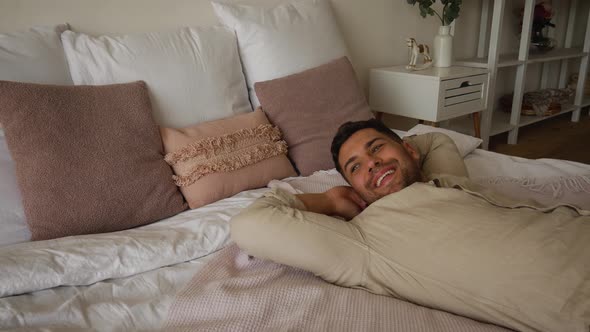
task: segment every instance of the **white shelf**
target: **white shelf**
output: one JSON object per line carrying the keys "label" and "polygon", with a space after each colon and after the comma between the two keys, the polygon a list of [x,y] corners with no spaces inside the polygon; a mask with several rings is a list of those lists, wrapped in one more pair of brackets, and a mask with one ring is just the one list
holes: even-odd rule
{"label": "white shelf", "polygon": [[[502,111],[495,111],[493,115],[490,136],[501,134],[511,130],[516,127],[510,124],[510,113]],[[449,120],[448,122],[442,125],[442,127],[469,135],[474,135],[472,116],[466,116]],[[579,108],[572,105],[562,107],[564,108],[561,112],[547,116],[537,116],[521,115],[519,121],[519,128],[563,114],[569,113]],[[587,98],[586,102],[590,105],[590,97],[585,97]]]}
{"label": "white shelf", "polygon": [[561,112],[547,116],[524,116],[522,115],[520,116],[519,127],[523,127],[531,124],[551,118],[560,115],[567,113],[569,113],[577,109],[577,108],[572,105],[568,106],[563,106],[563,110]]}
{"label": "white shelf", "polygon": [[[563,36],[554,36],[563,47],[544,52],[530,46],[531,35],[534,18],[534,10],[537,0],[522,0],[523,10],[519,45],[507,54],[500,54],[499,51],[506,34],[502,32],[508,0],[481,0],[482,6],[477,53],[477,57],[455,61],[455,65],[475,67],[489,70],[489,83],[487,107],[482,113],[481,129],[484,149],[488,147],[489,137],[509,131],[508,144],[516,144],[518,139],[518,130],[510,123],[511,113],[497,111],[498,98],[496,94],[498,85],[503,83],[499,82],[499,68],[512,68],[515,72],[513,94],[513,101],[522,99],[525,93],[528,79],[528,67],[535,64],[551,62],[560,62],[559,75],[554,75],[548,66],[542,66],[538,89],[554,86],[565,87],[568,73],[574,71],[568,68],[572,59],[580,59],[578,71],[583,78],[588,71],[590,59],[590,20],[586,19],[583,23],[585,27],[583,47],[573,47],[574,33],[578,11],[586,6],[579,6],[583,0],[573,0],[568,2],[554,1],[555,6],[560,5],[558,10],[567,14],[567,19],[559,23],[566,23],[566,29]],[[518,119],[518,127],[526,126],[533,123],[551,118],[556,115],[544,117],[534,116],[520,116],[520,110],[515,110],[513,116]],[[573,113],[571,121],[576,121],[579,116],[579,111],[582,107],[590,106],[590,97],[584,97],[579,105],[568,107],[558,114]],[[584,81],[576,86],[576,96],[580,96],[584,89]],[[458,126],[467,126],[466,121]]]}
{"label": "white shelf", "polygon": [[588,53],[584,52],[578,48],[559,48],[546,52],[529,52],[529,58],[528,63],[536,63],[553,61],[569,59],[578,58],[588,55]]}
{"label": "white shelf", "polygon": [[[553,61],[576,58],[580,58],[588,54],[577,48],[558,48],[560,49],[555,49],[545,52],[534,52],[532,50],[529,54],[529,58],[526,63],[537,63]],[[482,68],[488,68],[488,60],[487,56],[482,58],[475,58],[461,59],[454,62],[454,65]],[[508,67],[515,66],[525,63],[524,61],[518,60],[518,54],[501,54],[499,60],[498,67]]]}
{"label": "white shelf", "polygon": [[[493,117],[491,136],[499,134],[512,130],[514,126],[510,124],[510,113],[502,111],[495,111]],[[560,115],[572,112],[578,108],[572,105],[566,106],[564,105],[562,111],[558,113],[546,116],[520,115],[518,127],[522,127],[541,121]]]}
{"label": "white shelf", "polygon": [[[464,66],[482,68],[488,68],[488,60],[487,56],[482,58],[473,58],[461,59],[454,61],[454,65],[460,66]],[[504,54],[500,55],[500,59],[497,67],[507,67],[519,65],[525,62],[523,61],[519,61],[517,54]]]}

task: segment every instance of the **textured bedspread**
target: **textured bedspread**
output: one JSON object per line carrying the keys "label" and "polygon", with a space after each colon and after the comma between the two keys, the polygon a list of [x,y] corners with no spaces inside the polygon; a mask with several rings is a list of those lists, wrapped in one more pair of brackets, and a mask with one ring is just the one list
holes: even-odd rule
{"label": "textured bedspread", "polygon": [[327,283],[305,271],[249,257],[234,244],[219,252],[177,297],[171,307],[165,328],[212,331],[402,331],[447,331],[451,332],[508,331],[503,328],[436,310],[430,309],[388,297],[376,295],[360,290],[340,287]]}

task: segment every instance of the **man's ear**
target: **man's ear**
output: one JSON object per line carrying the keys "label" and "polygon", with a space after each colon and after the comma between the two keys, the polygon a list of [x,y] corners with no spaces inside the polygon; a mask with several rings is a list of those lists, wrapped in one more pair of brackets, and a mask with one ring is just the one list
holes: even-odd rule
{"label": "man's ear", "polygon": [[418,163],[420,159],[420,155],[418,151],[410,144],[408,142],[404,141],[402,144],[402,145],[406,151],[410,156],[413,159]]}

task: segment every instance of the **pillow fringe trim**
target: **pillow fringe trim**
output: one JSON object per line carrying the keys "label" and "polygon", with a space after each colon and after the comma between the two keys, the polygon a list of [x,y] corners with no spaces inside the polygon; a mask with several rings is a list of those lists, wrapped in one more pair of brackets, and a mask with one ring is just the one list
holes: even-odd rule
{"label": "pillow fringe trim", "polygon": [[231,172],[273,157],[283,154],[287,155],[287,143],[283,140],[280,141],[260,144],[243,149],[240,153],[226,156],[220,158],[216,158],[217,160],[200,163],[192,167],[187,175],[173,175],[173,179],[176,185],[180,187],[188,186],[194,183],[206,175],[221,172]]}
{"label": "pillow fringe trim", "polygon": [[184,162],[196,158],[204,160],[229,152],[239,150],[258,143],[278,141],[281,137],[281,132],[277,127],[270,124],[263,124],[253,128],[245,128],[229,134],[215,137],[210,137],[193,142],[188,144],[177,151],[165,155],[165,160],[170,166],[174,166],[180,162]]}

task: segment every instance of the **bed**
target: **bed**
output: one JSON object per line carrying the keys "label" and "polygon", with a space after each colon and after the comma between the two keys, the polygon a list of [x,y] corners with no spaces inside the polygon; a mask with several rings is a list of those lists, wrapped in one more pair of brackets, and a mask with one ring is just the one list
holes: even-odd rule
{"label": "bed", "polygon": [[[262,188],[242,192],[229,198],[139,228],[106,234],[87,235],[37,242],[28,242],[0,248],[0,269],[2,277],[0,307],[1,328],[44,327],[60,330],[67,328],[94,328],[100,330],[150,330],[165,327],[210,330],[378,329],[397,328],[406,331],[434,330],[447,331],[504,331],[500,327],[393,299],[376,296],[379,301],[366,304],[369,308],[382,308],[371,314],[367,308],[356,308],[347,304],[358,302],[358,294],[335,307],[323,320],[315,319],[314,307],[338,296],[318,288],[311,298],[299,298],[296,294],[306,288],[306,282],[317,287],[318,279],[304,272],[249,258],[232,245],[229,235],[229,219],[270,188]],[[531,160],[475,149],[464,157],[472,178],[481,183],[493,183],[496,188],[511,191],[514,183],[524,183],[529,195],[558,199],[571,195],[589,195],[590,166],[578,163],[551,159]],[[309,177],[295,177],[272,181],[268,187],[282,187],[301,192],[319,192],[344,182],[336,170],[318,171]],[[286,286],[279,278],[298,281]],[[538,188],[554,188],[554,190],[533,190]]]}
{"label": "bed", "polygon": [[[289,147],[289,159],[297,165],[298,177],[290,166],[284,151],[240,168],[248,170],[230,179],[218,174],[198,177],[196,190],[181,189],[185,199],[181,212],[147,223],[91,234],[50,235],[51,239],[31,241],[31,228],[24,223],[24,208],[30,208],[31,192],[18,193],[22,168],[14,166],[31,155],[27,149],[21,159],[8,145],[17,146],[14,122],[4,121],[6,135],[0,130],[0,219],[2,242],[0,249],[0,329],[87,330],[111,331],[132,330],[181,330],[232,331],[257,330],[505,331],[509,328],[367,292],[330,285],[307,272],[250,257],[230,241],[230,219],[270,189],[279,188],[295,193],[322,192],[334,186],[347,184],[326,158],[325,148],[316,148],[331,138],[330,130],[322,137],[315,134],[344,120],[352,120],[369,110],[353,71],[326,1],[306,0],[289,8],[307,12],[301,26],[288,26],[287,32],[270,30],[253,35],[239,18],[255,19],[262,9],[216,8],[218,14],[227,27],[188,28],[165,34],[140,34],[118,37],[94,37],[74,31],[67,25],[33,29],[25,34],[0,34],[0,46],[18,45],[34,56],[27,66],[22,57],[0,59],[21,65],[0,68],[0,79],[62,86],[120,84],[140,79],[148,82],[114,87],[117,93],[125,87],[141,93],[136,100],[145,101],[148,93],[154,105],[150,111],[160,128],[157,153],[174,151],[194,140],[207,140],[214,133],[234,132],[253,119],[238,118],[229,124],[225,119],[246,114],[263,114],[253,110],[261,104],[271,123],[278,124]],[[586,207],[590,204],[590,165],[551,159],[529,160],[477,149],[482,140],[458,133],[420,125],[408,131],[395,131],[401,136],[441,131],[449,135],[463,157],[472,180],[512,197],[529,197],[545,203],[564,202]],[[112,127],[121,121],[94,116],[89,123],[74,122],[77,127]],[[342,111],[326,112],[326,104],[312,104],[323,97],[342,100],[345,104],[330,106]],[[172,175],[172,168],[181,183],[182,166],[170,161],[166,171]],[[46,62],[44,71],[29,70],[39,54]],[[81,90],[67,87],[59,91],[70,99]],[[155,52],[170,42],[177,53]],[[279,10],[274,17],[289,23],[292,17]],[[183,66],[160,66],[170,56]],[[42,219],[55,201],[51,200],[37,214]],[[239,190],[231,186],[245,178],[252,180]],[[190,54],[176,44],[190,39]],[[39,160],[26,176],[39,175]],[[315,40],[309,37],[309,30],[325,32]],[[267,128],[268,120],[255,120],[257,128]],[[44,141],[59,140],[52,129]],[[179,131],[173,128],[199,125],[198,129]],[[293,58],[293,49],[304,50],[301,58]],[[302,82],[314,81],[308,91],[300,87]],[[117,98],[103,98],[106,106],[117,102]],[[133,129],[133,136],[143,132],[148,125]],[[51,117],[34,120],[45,124],[55,120]],[[148,52],[149,41],[162,41]],[[59,218],[70,218],[64,205]],[[121,61],[131,49],[141,51]],[[260,61],[261,52],[275,57]],[[127,152],[113,146],[110,154]],[[115,139],[109,130],[109,149]],[[201,124],[215,121],[215,125],[206,128]],[[35,36],[22,44],[12,42]],[[297,140],[312,135],[311,145],[305,140]],[[142,140],[133,149],[148,144]],[[117,187],[111,178],[108,188]],[[287,99],[285,91],[295,91]],[[62,118],[51,127],[61,126]],[[147,53],[147,59],[135,56]],[[124,146],[130,139],[118,141]],[[240,132],[243,139],[250,132]],[[100,92],[112,97],[111,91]],[[101,141],[94,136],[89,142]],[[282,143],[273,141],[279,149]]]}

